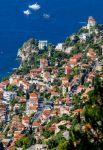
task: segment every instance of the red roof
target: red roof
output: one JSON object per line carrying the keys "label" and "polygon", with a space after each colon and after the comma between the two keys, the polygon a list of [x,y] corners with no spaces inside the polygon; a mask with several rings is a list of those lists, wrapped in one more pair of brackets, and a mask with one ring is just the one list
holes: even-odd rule
{"label": "red roof", "polygon": [[36,110],[38,107],[38,105],[33,105],[28,107],[30,108],[28,109],[32,110]]}
{"label": "red roof", "polygon": [[37,97],[39,95],[35,92],[34,92],[30,94],[30,97]]}
{"label": "red roof", "polygon": [[34,69],[29,72],[33,73],[38,73],[42,71],[42,68],[37,68],[39,69]]}
{"label": "red roof", "polygon": [[59,93],[57,92],[51,92],[51,95],[59,95]]}
{"label": "red roof", "polygon": [[35,122],[31,125],[35,127],[36,127],[40,126],[40,122]]}
{"label": "red roof", "polygon": [[4,85],[8,85],[9,84],[9,80],[5,80],[7,81],[3,81],[2,84]]}
{"label": "red roof", "polygon": [[84,112],[84,109],[77,109],[72,112],[74,113],[79,113],[80,111],[80,113]]}

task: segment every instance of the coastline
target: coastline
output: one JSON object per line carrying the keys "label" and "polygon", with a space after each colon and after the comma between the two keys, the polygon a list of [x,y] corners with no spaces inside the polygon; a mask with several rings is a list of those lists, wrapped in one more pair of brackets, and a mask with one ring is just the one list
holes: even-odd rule
{"label": "coastline", "polygon": [[[97,128],[93,128],[94,123],[100,122],[102,119],[101,113],[99,111],[102,107],[102,95],[103,83],[102,85],[103,77],[102,67],[103,53],[103,26],[99,25],[93,17],[89,16],[87,25],[82,27],[77,33],[73,33],[71,36],[67,37],[63,43],[58,43],[55,45],[50,43],[46,40],[37,40],[32,38],[25,42],[22,46],[18,51],[17,56],[19,58],[20,64],[19,68],[14,68],[14,73],[0,83],[0,112],[1,117],[0,122],[0,143],[7,149],[17,148],[28,149],[32,147],[38,149],[58,149],[66,144],[66,150],[68,150],[68,147],[74,147],[78,149],[78,144],[80,146],[84,146],[85,138],[85,134],[91,135],[93,136],[86,137],[90,143],[87,147],[91,146],[95,147],[95,139],[96,135],[94,131],[98,131],[100,129],[100,134],[98,139],[100,139],[99,144],[102,143],[101,139],[102,133],[101,131],[102,123],[98,124]],[[78,138],[77,133],[83,136],[79,137],[80,142],[78,143]],[[91,118],[97,118],[91,122]],[[58,144],[52,144],[56,142]],[[96,103],[99,101],[101,103]],[[98,142],[97,145],[98,148]]]}

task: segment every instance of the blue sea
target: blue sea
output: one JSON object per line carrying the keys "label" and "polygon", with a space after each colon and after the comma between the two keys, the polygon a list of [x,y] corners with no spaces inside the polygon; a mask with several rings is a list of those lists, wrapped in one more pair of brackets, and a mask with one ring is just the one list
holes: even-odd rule
{"label": "blue sea", "polygon": [[[103,0],[0,0],[0,77],[6,76],[10,73],[11,73],[13,68],[16,68],[19,64],[19,63],[16,59],[18,48],[20,48],[25,41],[32,37],[38,39],[42,40],[46,40],[47,39],[48,41],[56,44],[58,42],[63,42],[67,36],[73,33],[73,32],[77,32],[79,28],[84,24],[79,23],[87,21],[88,16],[93,15],[99,23],[103,23]],[[23,11],[28,9],[28,5],[31,5],[37,2],[40,6],[41,7],[38,11],[31,10],[32,14],[28,16],[24,15]],[[50,17],[48,18],[44,18],[43,15],[45,13],[50,15]]]}

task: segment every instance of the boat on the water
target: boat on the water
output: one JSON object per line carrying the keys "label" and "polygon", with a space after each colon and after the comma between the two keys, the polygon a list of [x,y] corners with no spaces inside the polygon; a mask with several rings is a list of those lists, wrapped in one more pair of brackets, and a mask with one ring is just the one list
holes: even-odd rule
{"label": "boat on the water", "polygon": [[37,3],[27,6],[31,9],[35,10],[39,10],[40,9],[40,5]]}
{"label": "boat on the water", "polygon": [[31,14],[31,11],[30,10],[26,10],[22,12],[26,15],[27,15],[27,16]]}
{"label": "boat on the water", "polygon": [[47,19],[50,18],[50,15],[46,13],[45,14],[44,12],[43,17]]}

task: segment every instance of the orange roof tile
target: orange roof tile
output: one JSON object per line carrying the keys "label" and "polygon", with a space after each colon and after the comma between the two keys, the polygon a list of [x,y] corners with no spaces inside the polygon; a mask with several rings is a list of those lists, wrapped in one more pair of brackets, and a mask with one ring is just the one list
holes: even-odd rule
{"label": "orange roof tile", "polygon": [[39,95],[35,92],[34,92],[30,94],[30,97],[37,97]]}
{"label": "orange roof tile", "polygon": [[39,105],[33,105],[28,107],[30,108],[28,109],[33,110],[37,110],[38,106]]}
{"label": "orange roof tile", "polygon": [[80,111],[80,113],[84,112],[84,109],[77,109],[72,112],[74,113],[79,113]]}
{"label": "orange roof tile", "polygon": [[31,125],[35,127],[41,126],[39,125],[42,123],[39,122],[35,122]]}

